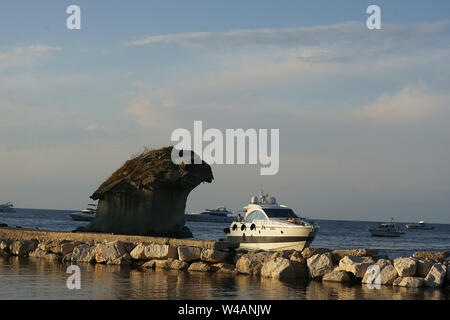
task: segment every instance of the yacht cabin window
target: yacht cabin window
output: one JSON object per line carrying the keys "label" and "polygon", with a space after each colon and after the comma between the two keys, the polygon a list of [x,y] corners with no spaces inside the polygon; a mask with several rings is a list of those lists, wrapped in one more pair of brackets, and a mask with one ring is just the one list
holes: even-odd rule
{"label": "yacht cabin window", "polygon": [[258,211],[254,211],[246,217],[245,221],[250,222],[252,222],[254,220],[266,220],[266,216],[262,212]]}
{"label": "yacht cabin window", "polygon": [[285,208],[287,209],[264,209],[264,211],[269,218],[298,218],[298,217],[291,209]]}

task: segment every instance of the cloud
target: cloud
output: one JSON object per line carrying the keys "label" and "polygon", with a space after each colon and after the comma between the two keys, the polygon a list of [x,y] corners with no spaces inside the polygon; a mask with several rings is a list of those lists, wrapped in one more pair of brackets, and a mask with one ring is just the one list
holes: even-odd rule
{"label": "cloud", "polygon": [[411,85],[407,85],[393,95],[384,93],[375,100],[361,107],[342,113],[337,117],[355,122],[360,122],[378,124],[408,124],[417,123],[428,119],[434,116],[438,116],[444,111],[448,111],[449,107],[450,95],[448,94],[431,93],[429,88],[423,84],[415,84]]}
{"label": "cloud", "polygon": [[30,45],[32,46],[22,47],[17,47],[13,48],[14,55],[15,54],[30,54],[36,56],[40,56],[51,53],[58,52],[62,50],[60,47],[54,47],[42,45]]}
{"label": "cloud", "polygon": [[175,107],[175,103],[173,99],[169,97],[167,97],[165,92],[159,91],[151,93],[139,93],[131,100],[127,104],[125,109],[118,114],[120,115],[124,115],[131,118],[137,122],[137,124],[144,128],[149,128],[157,130],[163,130],[177,127],[177,116],[181,110]]}
{"label": "cloud", "polygon": [[332,40],[332,42],[338,42],[350,35],[362,34],[365,27],[362,23],[351,22],[349,23],[322,26],[272,29],[240,30],[233,30],[222,32],[188,32],[172,34],[149,36],[145,38],[125,43],[126,46],[139,46],[159,44],[172,44],[222,48],[220,47],[257,45],[296,46],[315,46],[324,44],[328,40]]}
{"label": "cloud", "polygon": [[[156,87],[152,81],[146,86],[145,81],[141,81],[138,96],[145,92],[165,91],[165,103],[151,96],[151,107],[148,101],[140,106],[130,103],[125,113],[136,118],[139,124],[149,126],[158,125],[149,120],[143,120],[141,116],[145,110],[152,110],[153,115],[168,122],[175,116],[172,109],[177,109],[179,113],[195,110],[255,110],[288,114],[305,108],[310,110],[314,106],[331,109],[357,109],[344,115],[351,119],[386,121],[386,117],[391,117],[397,121],[412,121],[432,111],[430,105],[443,104],[433,99],[433,87],[450,85],[448,75],[450,71],[447,61],[450,57],[450,20],[428,23],[384,24],[382,30],[370,31],[362,22],[352,22],[320,26],[274,29],[236,30],[221,32],[198,32],[157,35],[126,43],[127,46],[137,46],[145,50],[144,46],[161,45],[181,46],[174,50],[182,50],[185,46],[198,48],[198,57],[206,57],[189,72],[177,71],[176,81],[170,81]],[[421,81],[429,86],[430,90],[410,85]],[[368,98],[375,102],[367,103]],[[414,96],[408,101],[408,95]],[[404,106],[411,102],[411,107]]]}
{"label": "cloud", "polygon": [[105,129],[104,128],[104,126],[100,124],[93,124],[85,128],[84,129],[84,130],[89,132],[93,132],[101,130]]}
{"label": "cloud", "polygon": [[[233,30],[221,32],[190,32],[149,36],[142,39],[127,42],[124,46],[171,45],[176,45],[208,48],[241,47],[257,46],[264,47],[274,46],[279,47],[312,48],[328,48],[327,52],[319,52],[321,57],[329,59],[341,59],[355,51],[367,54],[373,54],[390,53],[407,50],[413,48],[420,51],[425,50],[429,44],[435,44],[438,40],[442,48],[449,48],[450,20],[430,23],[420,23],[398,24],[388,23],[384,24],[383,29],[375,32],[368,30],[365,24],[360,22],[349,22],[330,25],[273,29]],[[317,56],[313,53],[312,57]]]}
{"label": "cloud", "polygon": [[15,47],[4,50],[0,54],[0,67],[6,67],[29,66],[34,62],[36,58],[52,54],[58,52],[62,51],[62,48],[58,47],[42,45],[29,45],[31,46]]}

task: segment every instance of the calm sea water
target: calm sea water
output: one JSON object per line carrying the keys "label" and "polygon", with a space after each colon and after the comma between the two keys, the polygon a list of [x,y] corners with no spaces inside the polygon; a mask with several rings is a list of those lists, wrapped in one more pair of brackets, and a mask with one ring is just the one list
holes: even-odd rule
{"label": "calm sea water", "polygon": [[[0,259],[0,299],[372,299],[450,299],[449,289],[408,289],[383,286],[378,290],[359,285],[347,285],[309,281],[282,281],[241,275],[235,276],[216,274],[191,273],[174,271],[156,271],[106,265],[95,265],[81,264],[82,282],[82,290],[67,290],[66,285],[68,264],[56,264],[39,259],[11,257]],[[367,229],[378,222],[317,220],[320,224],[320,230],[312,246],[334,249],[357,248],[376,248],[391,258],[411,255],[414,251],[427,250],[441,250],[450,251],[450,225],[442,224],[433,224],[435,230],[412,230],[398,238],[386,238],[372,237]],[[16,213],[0,213],[0,223],[6,223],[11,227],[20,226],[26,228],[33,228],[70,231],[87,223],[73,221],[69,215],[70,211],[32,209],[17,209]],[[217,240],[224,237],[223,229],[229,224],[186,222],[194,235],[194,239]]]}

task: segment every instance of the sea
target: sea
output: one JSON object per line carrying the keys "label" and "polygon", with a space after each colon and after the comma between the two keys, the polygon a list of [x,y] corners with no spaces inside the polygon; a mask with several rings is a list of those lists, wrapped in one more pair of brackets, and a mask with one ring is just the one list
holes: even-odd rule
{"label": "sea", "polygon": [[[400,300],[422,300],[427,299],[450,300],[450,290],[446,288],[442,289],[420,288],[415,289],[386,286],[377,287],[355,284],[326,283],[304,280],[280,280],[240,275],[193,273],[174,271],[144,270],[130,267],[95,264],[80,264],[81,276],[81,290],[68,290],[66,283],[70,274],[66,273],[68,265],[25,257],[0,258],[0,299],[169,299],[232,300],[236,299],[287,300],[302,300],[306,299],[323,300],[363,300],[367,299]],[[368,230],[371,226],[384,221],[313,220],[320,224],[320,229],[311,246],[335,249],[370,248],[379,249],[381,255],[386,255],[392,259],[402,256],[410,256],[416,251],[430,250],[450,251],[450,224],[430,224],[434,230],[407,230],[403,236],[394,238],[372,237]],[[4,223],[11,227],[34,228],[45,230],[71,231],[88,223],[71,220],[69,214],[74,211],[17,208],[15,213],[0,212],[0,224]],[[193,234],[193,239],[206,240],[217,240],[225,236],[223,229],[230,223],[189,222],[185,222]],[[411,221],[395,222],[402,227]]]}

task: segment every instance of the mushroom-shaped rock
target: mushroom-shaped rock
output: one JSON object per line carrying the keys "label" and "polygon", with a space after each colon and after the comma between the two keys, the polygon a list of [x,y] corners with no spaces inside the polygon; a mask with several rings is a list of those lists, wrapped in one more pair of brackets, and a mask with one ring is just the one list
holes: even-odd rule
{"label": "mushroom-shaped rock", "polygon": [[[204,160],[197,164],[193,161],[196,156],[192,151],[180,151],[170,147],[160,149],[145,152],[128,161],[116,171],[92,194],[91,199],[99,201],[95,219],[82,231],[123,234],[169,236],[176,237],[188,237],[193,235],[184,225],[184,217],[187,197],[192,190],[202,182],[210,182],[214,179],[211,168]],[[172,161],[172,152],[177,153],[187,152],[191,157],[190,164],[185,162],[177,163]]]}

